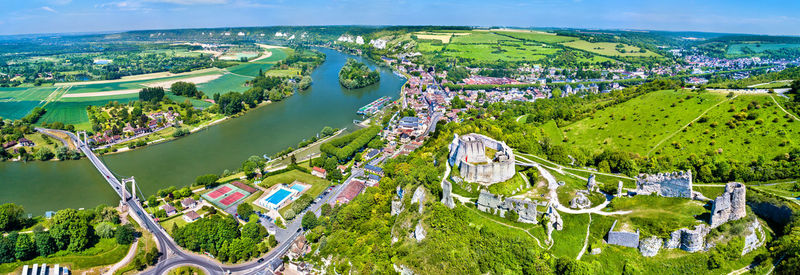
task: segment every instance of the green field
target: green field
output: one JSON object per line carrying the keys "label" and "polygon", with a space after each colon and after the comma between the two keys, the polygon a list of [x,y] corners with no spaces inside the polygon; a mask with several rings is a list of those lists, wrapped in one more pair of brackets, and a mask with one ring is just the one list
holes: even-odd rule
{"label": "green field", "polygon": [[92,247],[80,252],[71,253],[65,250],[46,257],[37,257],[28,261],[19,261],[8,263],[0,264],[0,272],[5,273],[11,273],[16,270],[16,274],[20,273],[22,266],[27,265],[46,263],[50,266],[57,264],[70,267],[71,271],[85,269],[93,267],[113,264],[121,260],[127,254],[130,245],[121,245],[117,244],[115,239],[101,239]]}
{"label": "green field", "polygon": [[640,230],[642,236],[658,236],[662,238],[667,238],[672,231],[682,228],[687,227],[693,228],[694,225],[703,223],[702,218],[707,218],[702,214],[711,212],[703,207],[704,203],[699,201],[682,198],[669,198],[652,195],[650,196],[641,195],[639,196],[618,198],[614,198],[608,207],[614,211],[632,211],[632,213],[624,215],[614,215],[619,221],[618,225],[629,225],[631,230]]}
{"label": "green field", "polygon": [[466,35],[457,35],[452,37],[450,43],[469,44],[482,44],[491,43],[495,44],[501,41],[517,41],[519,40],[489,32],[482,32],[476,31]]}
{"label": "green field", "polygon": [[614,48],[621,43],[599,42],[590,42],[582,40],[575,41],[567,42],[561,44],[568,47],[590,52],[597,54],[608,56],[629,57],[644,57],[661,56],[649,50],[644,53],[639,52],[640,48],[629,45],[624,45],[623,49],[627,52],[623,53]]}
{"label": "green field", "polygon": [[793,49],[800,48],[800,44],[772,44],[750,43],[741,43],[737,44],[732,44],[728,46],[727,51],[727,55],[741,55],[746,54],[744,49],[746,48],[754,52],[759,53],[769,50],[777,50],[786,48],[789,49]]}
{"label": "green field", "polygon": [[58,88],[50,86],[50,87],[13,88],[0,88],[0,117],[7,119],[20,119],[29,113],[35,106],[40,106],[46,98]]}
{"label": "green field", "polygon": [[[706,110],[726,99],[724,94],[706,93],[700,94],[684,91],[658,91],[645,94],[620,104],[597,111],[590,116],[565,127],[564,132],[567,139],[567,144],[582,147],[595,152],[599,152],[611,148],[645,155],[659,142],[680,131],[682,127],[699,117]],[[668,145],[670,141],[665,141],[662,146]]]}
{"label": "green field", "polygon": [[[204,83],[197,85],[198,90],[204,92],[207,96],[211,97],[215,94],[219,94],[228,92],[232,91],[237,92],[244,92],[249,88],[244,86],[244,82],[253,78],[253,77],[228,73],[214,80]],[[257,74],[257,68],[256,71]]]}
{"label": "green field", "polygon": [[497,34],[508,36],[522,40],[532,41],[551,44],[558,43],[568,42],[578,40],[578,38],[566,36],[561,36],[553,34],[549,34],[540,32],[533,32],[511,31],[498,31]]}
{"label": "green field", "polygon": [[687,157],[691,154],[703,154],[709,152],[716,152],[718,156],[741,161],[750,161],[763,157],[770,159],[788,152],[800,143],[800,121],[795,121],[791,118],[787,118],[785,113],[773,102],[769,95],[740,95],[731,101],[721,104],[706,114],[708,121],[703,123],[694,123],[684,131],[679,132],[667,142],[663,143],[659,149],[664,154],[672,156]]}

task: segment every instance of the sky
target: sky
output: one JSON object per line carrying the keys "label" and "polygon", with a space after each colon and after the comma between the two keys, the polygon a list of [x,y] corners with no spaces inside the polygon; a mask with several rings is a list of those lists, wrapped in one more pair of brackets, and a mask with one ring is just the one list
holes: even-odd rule
{"label": "sky", "polygon": [[556,27],[604,29],[620,29],[694,31],[759,34],[800,35],[800,1],[794,0],[656,0],[456,0],[335,0],[329,1],[311,0],[52,0],[0,0],[0,35],[44,33],[63,33],[213,27],[271,26],[276,25],[454,25],[477,26]]}

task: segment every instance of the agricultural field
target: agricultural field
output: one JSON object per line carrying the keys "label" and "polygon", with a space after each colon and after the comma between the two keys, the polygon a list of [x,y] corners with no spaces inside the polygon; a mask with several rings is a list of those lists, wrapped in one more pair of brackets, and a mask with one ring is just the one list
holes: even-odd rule
{"label": "agricultural field", "polygon": [[561,36],[554,34],[542,32],[528,31],[498,31],[494,33],[500,34],[505,36],[509,36],[517,39],[551,44],[567,42],[578,40],[578,38],[566,36]]}
{"label": "agricultural field", "polygon": [[466,44],[495,44],[501,41],[518,41],[517,39],[511,38],[493,33],[489,32],[480,32],[476,31],[471,33],[467,35],[461,35],[455,36],[451,39],[451,43]]}
{"label": "agricultural field", "polygon": [[50,86],[52,87],[38,87],[22,88],[18,87],[14,88],[0,88],[0,117],[7,119],[19,119],[27,115],[34,107],[43,105],[48,98],[54,92],[59,88]]}
{"label": "agricultural field", "polygon": [[509,42],[498,44],[467,44],[451,43],[446,46],[443,52],[444,56],[459,57],[473,59],[477,61],[496,61],[500,60],[507,61],[535,61],[543,59],[548,55],[556,53],[559,49],[549,47],[525,45],[519,42]]}
{"label": "agricultural field", "polygon": [[660,55],[650,51],[640,52],[640,48],[634,46],[622,44],[625,54],[615,48],[621,43],[599,42],[594,42],[594,43],[582,40],[578,40],[576,41],[566,42],[561,44],[568,47],[607,56],[624,57],[659,57]]}
{"label": "agricultural field", "polygon": [[[626,102],[596,112],[590,116],[565,127],[563,131],[569,145],[582,147],[597,153],[607,149],[614,149],[646,155],[657,143],[670,137],[692,121],[699,118],[703,112],[726,100],[725,95],[716,93],[704,93],[700,94],[686,91],[675,92],[670,90],[653,92],[634,98]],[[664,141],[662,146],[667,145],[670,141]]]}
{"label": "agricultural field", "polygon": [[739,43],[737,44],[732,44],[728,46],[727,53],[729,55],[743,55],[749,52],[761,53],[768,50],[777,50],[786,48],[789,49],[793,49],[800,48],[800,44],[772,44],[750,43]]}

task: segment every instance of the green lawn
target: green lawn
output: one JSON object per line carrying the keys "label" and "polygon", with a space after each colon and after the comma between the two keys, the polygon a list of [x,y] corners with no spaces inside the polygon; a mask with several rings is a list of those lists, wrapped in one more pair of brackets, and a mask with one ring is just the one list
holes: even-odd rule
{"label": "green lawn", "polygon": [[587,225],[589,221],[589,214],[579,214],[575,215],[563,213],[561,215],[564,222],[563,231],[553,230],[552,235],[554,243],[551,250],[556,256],[574,258],[582,249],[586,235]]}
{"label": "green lawn", "polygon": [[177,214],[160,221],[159,222],[164,229],[171,233],[173,226],[173,224],[177,224],[180,228],[188,224],[183,218],[183,213],[178,213],[180,214]]}
{"label": "green lawn", "polygon": [[528,188],[526,188],[526,183],[522,177],[517,173],[510,179],[504,182],[493,184],[487,189],[494,194],[498,194],[507,197],[521,192],[525,192]]}
{"label": "green lawn", "polygon": [[326,180],[298,170],[293,170],[268,177],[261,182],[260,186],[267,188],[279,183],[290,184],[296,180],[305,183],[313,186],[305,193],[312,197],[318,196],[326,188],[330,186],[330,182]]}
{"label": "green lawn", "polygon": [[495,33],[516,38],[521,40],[525,40],[538,42],[552,44],[557,43],[568,42],[577,40],[579,39],[575,37],[563,36],[558,35],[539,32],[510,31],[499,31],[495,32]]}
{"label": "green lawn", "polygon": [[51,266],[57,264],[64,266],[69,266],[71,270],[80,270],[100,266],[108,265],[116,263],[126,255],[130,245],[121,245],[117,244],[115,239],[101,239],[95,246],[80,252],[73,253],[65,251],[60,251],[47,257],[38,257],[28,261],[19,261],[11,263],[0,264],[0,272],[5,273],[19,273],[22,266],[27,265],[46,263]]}

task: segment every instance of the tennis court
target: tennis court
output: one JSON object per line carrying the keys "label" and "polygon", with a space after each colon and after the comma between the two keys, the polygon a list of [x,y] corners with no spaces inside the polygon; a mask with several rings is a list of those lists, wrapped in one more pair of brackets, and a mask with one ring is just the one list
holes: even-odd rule
{"label": "tennis court", "polygon": [[235,192],[232,194],[227,196],[223,199],[219,201],[220,203],[221,204],[227,207],[228,206],[244,197],[244,194],[243,194],[239,192]]}
{"label": "tennis court", "polygon": [[245,198],[251,194],[251,192],[246,191],[231,184],[224,184],[209,192],[201,196],[207,201],[224,210],[232,206]]}

